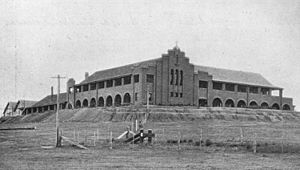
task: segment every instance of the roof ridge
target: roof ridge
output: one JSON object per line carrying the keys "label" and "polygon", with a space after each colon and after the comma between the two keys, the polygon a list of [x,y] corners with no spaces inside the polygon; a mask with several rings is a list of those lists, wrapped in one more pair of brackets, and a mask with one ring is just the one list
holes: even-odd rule
{"label": "roof ridge", "polygon": [[257,74],[261,75],[261,73],[251,72],[249,71],[237,70],[225,68],[221,68],[210,66],[196,65],[195,66],[210,68],[217,69],[218,69],[230,71],[241,72],[246,73]]}

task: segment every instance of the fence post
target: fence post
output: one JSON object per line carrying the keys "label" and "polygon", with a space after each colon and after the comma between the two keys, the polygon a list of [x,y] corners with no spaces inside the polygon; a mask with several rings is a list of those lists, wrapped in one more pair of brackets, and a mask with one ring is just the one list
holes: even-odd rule
{"label": "fence post", "polygon": [[87,144],[87,130],[85,130],[84,143]]}
{"label": "fence post", "polygon": [[99,129],[97,127],[97,140],[99,140]]}
{"label": "fence post", "polygon": [[80,141],[79,133],[81,132],[77,131],[77,142],[81,142]]}
{"label": "fence post", "polygon": [[256,153],[258,151],[256,150],[257,148],[256,149],[257,145],[256,137],[257,139],[257,134],[255,133],[254,137],[253,148],[253,152]]}
{"label": "fence post", "polygon": [[138,129],[138,121],[139,120],[135,119],[135,129],[136,133]]}
{"label": "fence post", "polygon": [[180,144],[181,138],[181,134],[182,133],[178,132],[178,150],[180,150]]}
{"label": "fence post", "polygon": [[93,137],[94,141],[94,146],[96,146],[96,132],[94,132],[94,139]]}
{"label": "fence post", "polygon": [[148,129],[148,144],[151,144],[152,142],[152,137],[153,133],[152,135],[152,129]]}
{"label": "fence post", "polygon": [[110,149],[112,149],[112,130],[110,133]]}
{"label": "fence post", "polygon": [[74,141],[76,141],[76,129],[74,127],[74,131],[73,136]]}
{"label": "fence post", "polygon": [[240,127],[240,142],[243,143],[244,133],[243,134],[243,129],[244,128]]}
{"label": "fence post", "polygon": [[283,146],[284,142],[284,132],[282,130],[282,134],[281,145],[281,152],[282,154],[284,150]]}
{"label": "fence post", "polygon": [[200,142],[199,146],[202,147],[203,133],[203,129],[201,127],[200,132]]}
{"label": "fence post", "polygon": [[163,140],[166,140],[165,133],[165,129],[163,127]]}

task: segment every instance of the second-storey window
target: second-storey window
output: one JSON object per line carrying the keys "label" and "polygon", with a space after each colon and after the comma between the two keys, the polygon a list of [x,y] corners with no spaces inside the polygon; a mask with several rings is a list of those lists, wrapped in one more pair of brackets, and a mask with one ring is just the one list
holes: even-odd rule
{"label": "second-storey window", "polygon": [[225,89],[228,91],[234,91],[234,84],[228,84],[230,83],[226,84],[225,85]]}
{"label": "second-storey window", "polygon": [[146,76],[146,82],[149,83],[153,83],[154,81],[154,75],[148,74]]}
{"label": "second-storey window", "polygon": [[213,89],[218,90],[222,90],[222,83],[217,82],[213,82]]}
{"label": "second-storey window", "polygon": [[106,83],[106,87],[108,88],[113,86],[113,80],[107,80]]}
{"label": "second-storey window", "polygon": [[208,86],[208,82],[206,81],[201,81],[200,79],[199,84],[199,88],[207,88]]}

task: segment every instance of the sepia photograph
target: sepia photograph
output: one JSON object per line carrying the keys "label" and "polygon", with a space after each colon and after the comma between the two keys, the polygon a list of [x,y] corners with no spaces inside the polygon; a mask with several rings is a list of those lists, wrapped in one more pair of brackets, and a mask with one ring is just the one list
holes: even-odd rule
{"label": "sepia photograph", "polygon": [[154,170],[158,169],[249,170],[300,170],[300,0],[167,0],[163,1],[131,0],[0,0],[0,170],[28,169],[33,170],[49,169]]}

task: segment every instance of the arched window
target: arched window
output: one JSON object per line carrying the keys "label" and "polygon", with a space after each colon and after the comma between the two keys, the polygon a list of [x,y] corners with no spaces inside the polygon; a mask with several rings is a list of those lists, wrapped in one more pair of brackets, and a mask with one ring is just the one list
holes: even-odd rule
{"label": "arched window", "polygon": [[67,108],[70,109],[74,108],[73,107],[71,103],[68,103],[68,104]]}
{"label": "arched window", "polygon": [[99,107],[104,107],[104,98],[103,97],[99,97],[98,104]]}
{"label": "arched window", "polygon": [[181,69],[180,74],[180,86],[184,85],[183,84],[183,71]]}
{"label": "arched window", "polygon": [[82,101],[78,100],[77,99],[75,107],[78,108],[82,107],[81,106],[81,102]]}
{"label": "arched window", "polygon": [[83,107],[88,107],[88,101],[89,100],[85,99],[83,101]]}
{"label": "arched window", "polygon": [[112,103],[113,101],[111,96],[108,96],[106,99],[106,106],[110,107],[111,105],[112,107]]}
{"label": "arched window", "polygon": [[280,108],[278,104],[276,103],[275,102],[272,106],[272,110],[273,109],[279,110]]}
{"label": "arched window", "polygon": [[171,69],[171,76],[170,85],[173,85],[174,81],[174,71],[175,70]]}
{"label": "arched window", "polygon": [[242,108],[246,107],[246,102],[242,100],[240,100],[237,105],[237,107]]}
{"label": "arched window", "polygon": [[175,74],[176,76],[175,85],[178,85],[179,77],[179,73],[177,69],[176,70]]}
{"label": "arched window", "polygon": [[92,98],[90,102],[90,107],[96,107],[96,102],[95,98]]}
{"label": "arched window", "polygon": [[288,104],[284,104],[283,106],[283,110],[291,110],[289,105]]}
{"label": "arched window", "polygon": [[264,102],[261,104],[261,108],[264,109],[268,109],[269,107],[268,103]]}
{"label": "arched window", "polygon": [[225,106],[226,107],[234,107],[234,101],[230,99],[228,99],[227,101],[226,99]]}
{"label": "arched window", "polygon": [[123,103],[126,104],[130,104],[131,100],[130,94],[128,93],[127,92],[124,96]]}
{"label": "arched window", "polygon": [[253,108],[257,108],[258,106],[258,105],[255,101],[251,101],[253,102],[250,102],[249,106]]}
{"label": "arched window", "polygon": [[115,106],[121,106],[121,97],[118,93],[115,97]]}
{"label": "arched window", "polygon": [[216,97],[213,101],[213,107],[222,107],[222,103],[221,99],[217,98]]}

